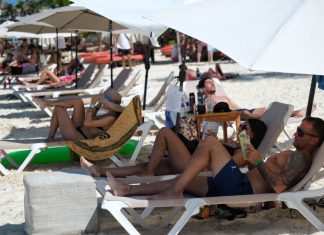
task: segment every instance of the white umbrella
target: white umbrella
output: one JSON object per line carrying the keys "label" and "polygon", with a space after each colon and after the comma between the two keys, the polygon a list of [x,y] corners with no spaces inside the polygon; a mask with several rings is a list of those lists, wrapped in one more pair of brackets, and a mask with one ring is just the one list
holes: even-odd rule
{"label": "white umbrella", "polygon": [[[201,1],[202,0],[135,0],[137,1],[131,0],[116,1],[114,0],[90,0],[92,1],[84,0],[74,0],[75,5],[80,5],[90,9],[118,23],[127,27],[129,32],[130,31],[133,33],[140,33],[150,38],[152,33],[156,38],[163,33],[168,27],[158,23],[143,18],[143,16],[151,11],[158,10],[167,10],[172,9],[183,6],[183,5]],[[144,88],[144,92],[143,109],[145,109],[146,97],[148,74],[149,66],[149,56],[147,56],[146,65],[145,84]],[[149,43],[148,54],[150,51],[150,45]]]}
{"label": "white umbrella", "polygon": [[[196,4],[186,6],[180,9],[147,15],[148,18],[182,32],[205,42],[219,49],[239,63],[244,66],[253,69],[290,73],[313,74],[324,75],[324,29],[323,25],[324,19],[324,1],[320,0],[247,0],[242,1],[234,0],[206,0]],[[307,113],[310,114],[313,93],[312,89],[315,89],[315,78],[313,75],[312,86],[308,106]]]}
{"label": "white umbrella", "polygon": [[171,9],[175,7],[183,6],[183,0],[135,0],[137,1],[131,0],[116,1],[114,0],[94,0],[90,1],[86,0],[77,0],[73,1],[76,5],[83,6],[116,22],[127,27],[131,32],[136,33],[140,33],[148,37],[153,32],[155,36],[159,36],[168,28],[162,24],[151,21],[147,19],[143,18],[143,16],[150,11],[154,10]]}

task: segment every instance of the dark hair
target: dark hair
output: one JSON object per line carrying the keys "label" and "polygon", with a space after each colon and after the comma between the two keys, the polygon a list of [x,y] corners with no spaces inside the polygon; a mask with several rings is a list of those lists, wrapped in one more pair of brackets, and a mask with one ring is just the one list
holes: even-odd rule
{"label": "dark hair", "polygon": [[267,126],[262,120],[258,119],[249,119],[245,122],[248,122],[251,128],[251,130],[253,134],[253,138],[251,140],[251,144],[255,147],[253,148],[257,148],[261,142],[265,135],[267,130]]}
{"label": "dark hair", "polygon": [[208,77],[206,77],[201,79],[200,79],[199,83],[198,81],[197,89],[200,88],[204,88],[205,84],[205,81],[208,79],[212,79]]}
{"label": "dark hair", "polygon": [[322,144],[322,143],[324,139],[324,122],[321,118],[313,117],[306,117],[302,120],[305,121],[307,121],[311,123],[312,125],[312,129],[319,138],[320,139],[318,147],[319,146]]}

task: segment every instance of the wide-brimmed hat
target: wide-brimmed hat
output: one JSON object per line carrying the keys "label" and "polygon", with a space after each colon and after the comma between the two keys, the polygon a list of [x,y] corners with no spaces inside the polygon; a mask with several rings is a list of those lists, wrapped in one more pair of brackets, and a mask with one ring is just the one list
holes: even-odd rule
{"label": "wide-brimmed hat", "polygon": [[117,113],[121,113],[124,109],[125,108],[120,105],[121,103],[121,98],[122,98],[120,94],[116,91],[112,89],[109,89],[103,93],[104,98],[109,102],[111,102],[110,106],[111,110],[117,112]]}

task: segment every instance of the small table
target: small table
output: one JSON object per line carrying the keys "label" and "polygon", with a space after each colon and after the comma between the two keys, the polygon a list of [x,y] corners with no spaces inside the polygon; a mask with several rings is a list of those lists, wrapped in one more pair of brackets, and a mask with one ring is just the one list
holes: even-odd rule
{"label": "small table", "polygon": [[[224,136],[224,140],[226,143],[228,139],[227,134],[227,122],[230,121],[235,121],[236,123],[236,130],[238,130],[240,123],[240,112],[236,112],[232,111],[234,112],[215,113],[198,114],[197,117],[197,133],[199,134],[201,130],[201,123],[204,121],[219,121],[223,122],[223,130]],[[238,132],[237,134],[237,140],[238,138]]]}

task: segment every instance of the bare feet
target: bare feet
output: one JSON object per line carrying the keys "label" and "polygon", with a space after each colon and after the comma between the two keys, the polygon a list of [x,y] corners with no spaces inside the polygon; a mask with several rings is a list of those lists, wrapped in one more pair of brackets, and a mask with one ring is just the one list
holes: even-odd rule
{"label": "bare feet", "polygon": [[87,169],[91,174],[91,175],[95,177],[99,177],[101,176],[100,171],[101,173],[100,169],[101,169],[100,167],[95,165],[88,161],[83,157],[81,155],[80,160],[80,164],[83,169]]}
{"label": "bare feet", "polygon": [[[305,106],[304,108],[293,111],[293,114],[292,112],[291,117],[305,117],[306,115],[307,109]],[[318,105],[314,103],[312,107],[312,112],[314,112],[316,110],[317,106]]]}
{"label": "bare feet", "polygon": [[171,186],[171,188],[168,188],[160,193],[153,196],[149,197],[149,199],[157,200],[158,199],[174,199],[183,198],[183,194],[182,192],[178,193],[180,192],[174,192],[174,191]]}
{"label": "bare feet", "polygon": [[129,185],[117,180],[109,171],[106,171],[107,178],[109,187],[110,187],[112,191],[115,196],[125,196],[130,194],[131,185]]}
{"label": "bare feet", "polygon": [[40,98],[34,97],[33,98],[32,100],[42,109],[47,107],[51,107],[52,105],[50,101]]}

